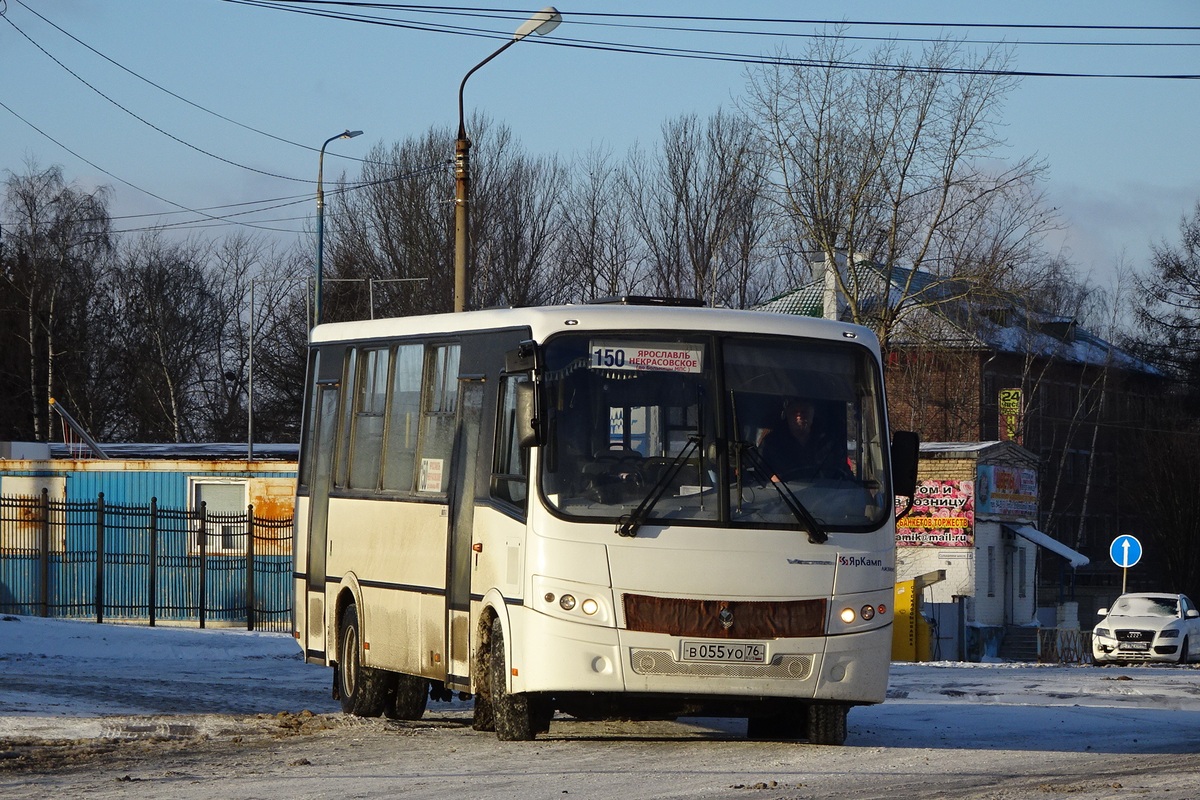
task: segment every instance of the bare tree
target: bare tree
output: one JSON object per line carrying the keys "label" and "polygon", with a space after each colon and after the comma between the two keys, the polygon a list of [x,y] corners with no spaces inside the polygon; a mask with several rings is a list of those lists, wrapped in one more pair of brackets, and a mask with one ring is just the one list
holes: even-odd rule
{"label": "bare tree", "polygon": [[569,171],[575,178],[564,202],[563,226],[558,261],[558,283],[562,286],[567,299],[588,301],[603,297],[636,294],[643,279],[639,271],[637,238],[630,221],[632,211],[628,196],[622,189],[627,179],[621,167],[613,165],[611,154],[593,149]]}
{"label": "bare tree", "polygon": [[169,242],[160,230],[140,235],[120,254],[116,297],[120,326],[116,333],[123,357],[121,385],[128,413],[126,429],[119,432],[136,441],[199,441],[203,436],[202,416],[199,412],[204,385],[215,362],[212,356],[219,340],[221,315],[213,279],[206,270],[211,244],[197,240]]}
{"label": "bare tree", "polygon": [[521,306],[560,302],[566,299],[565,291],[551,279],[561,229],[567,170],[555,157],[534,158],[525,152],[506,126],[477,125],[472,195],[471,240],[474,267],[470,294],[472,307]]}
{"label": "bare tree", "polygon": [[[198,433],[205,439],[213,441],[238,441],[247,431],[247,403],[250,393],[251,343],[263,318],[272,314],[286,292],[306,288],[306,282],[299,284],[288,277],[279,277],[268,266],[276,260],[273,247],[261,237],[239,232],[215,242],[203,270],[212,289],[213,340],[200,370],[197,394]],[[268,362],[278,356],[259,345],[255,357]]]}
{"label": "bare tree", "polygon": [[[422,138],[394,145],[390,150],[378,145],[367,156],[359,183],[335,193],[327,223],[329,281],[325,319],[352,319],[381,314],[402,315],[448,311],[452,307],[454,234],[452,175],[448,168],[454,140],[449,131],[433,129]],[[471,245],[474,266],[471,291],[471,307],[544,303],[564,299],[563,289],[551,280],[567,177],[565,168],[554,158],[533,158],[524,152],[505,125],[492,125],[485,117],[475,115],[470,124],[473,142]],[[367,308],[372,295],[376,308]]]}
{"label": "bare tree", "polygon": [[1179,242],[1175,245],[1165,241],[1153,246],[1149,274],[1135,278],[1135,317],[1139,338],[1131,344],[1144,355],[1180,381],[1186,388],[1190,406],[1193,410],[1200,406],[1200,200],[1187,218],[1181,219]]}
{"label": "bare tree", "polygon": [[359,319],[375,316],[402,316],[451,310],[453,289],[453,183],[449,167],[453,138],[449,130],[432,130],[423,136],[390,146],[377,145],[368,152],[357,185],[342,184],[342,188],[326,194],[331,200],[326,216],[327,272],[331,280],[326,283],[324,320]]}
{"label": "bare tree", "polygon": [[[975,294],[1012,283],[1037,255],[1042,236],[1053,224],[1037,189],[1045,165],[1029,157],[1007,165],[994,158],[1001,143],[996,132],[1003,100],[1016,83],[1005,75],[1006,55],[993,50],[972,61],[957,42],[937,41],[916,58],[888,44],[859,62],[843,37],[833,35],[815,40],[800,60],[782,58],[751,73],[745,109],[753,120],[775,168],[769,173],[776,201],[801,240],[797,249],[830,264],[851,262],[835,274],[849,319],[875,328],[886,348],[899,319],[931,298],[927,276],[953,281],[959,292]],[[890,292],[880,292],[879,276],[853,268],[860,258],[887,268]],[[935,294],[944,301],[948,289]]]}
{"label": "bare tree", "polygon": [[310,315],[308,290],[312,277],[311,253],[306,249],[282,254],[269,253],[265,256],[254,282],[253,355],[254,435],[255,442],[298,442],[305,376]]}
{"label": "bare tree", "polygon": [[1200,404],[1200,202],[1195,203],[1190,215],[1181,219],[1177,244],[1164,240],[1153,247],[1148,273],[1134,276],[1134,318],[1136,330],[1127,345],[1156,365],[1171,383],[1171,391],[1164,391],[1136,410],[1140,415],[1141,429],[1131,433],[1133,454],[1140,469],[1130,487],[1131,500],[1146,513],[1146,531],[1161,559],[1163,590],[1177,589],[1193,596],[1200,594],[1200,530],[1197,485],[1200,475],[1195,455],[1200,438],[1196,417]]}
{"label": "bare tree", "polygon": [[24,379],[6,375],[10,396],[21,400],[10,408],[10,420],[28,420],[19,427],[34,440],[45,440],[49,430],[49,397],[70,395],[77,413],[89,425],[105,414],[91,407],[89,387],[108,364],[100,321],[105,313],[103,288],[111,242],[106,188],[87,192],[65,182],[60,166],[43,169],[30,162],[24,174],[9,173],[5,182],[4,205],[7,218],[16,221],[4,231],[3,285],[5,314],[13,325],[10,331],[24,357]]}
{"label": "bare tree", "polygon": [[739,117],[719,111],[703,122],[692,114],[663,123],[661,151],[653,156],[636,147],[631,151],[626,175],[633,223],[643,242],[647,255],[647,280],[652,291],[669,296],[705,299],[712,305],[744,305],[748,296],[745,287],[752,282],[761,262],[760,248],[764,242],[762,199],[763,154],[753,146],[752,129]]}

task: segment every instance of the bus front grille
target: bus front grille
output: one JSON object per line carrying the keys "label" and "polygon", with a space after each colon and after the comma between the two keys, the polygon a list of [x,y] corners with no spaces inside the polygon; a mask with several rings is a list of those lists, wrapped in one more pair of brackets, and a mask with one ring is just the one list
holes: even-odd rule
{"label": "bus front grille", "polygon": [[671,635],[723,639],[768,639],[824,636],[827,601],[823,598],[789,601],[756,601],[674,598],[625,593],[622,597],[626,629],[633,631],[663,633]]}

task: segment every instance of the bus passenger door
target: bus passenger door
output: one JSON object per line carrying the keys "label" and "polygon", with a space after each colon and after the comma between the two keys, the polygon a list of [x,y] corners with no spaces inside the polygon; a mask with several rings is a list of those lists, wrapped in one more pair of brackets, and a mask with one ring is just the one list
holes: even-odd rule
{"label": "bus passenger door", "polygon": [[325,599],[328,509],[337,426],[339,385],[318,385],[317,410],[312,441],[313,459],[309,491],[309,509],[306,578],[306,598],[307,616],[305,649],[308,656],[324,658],[326,646]]}
{"label": "bus passenger door", "polygon": [[461,378],[460,383],[460,417],[455,439],[451,493],[451,524],[448,548],[447,600],[446,683],[448,687],[469,692],[471,563],[477,467],[485,385],[480,378]]}

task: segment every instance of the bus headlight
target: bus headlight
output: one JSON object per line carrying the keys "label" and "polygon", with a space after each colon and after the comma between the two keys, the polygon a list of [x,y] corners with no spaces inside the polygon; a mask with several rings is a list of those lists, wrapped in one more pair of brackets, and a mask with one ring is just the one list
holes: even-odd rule
{"label": "bus headlight", "polygon": [[850,607],[843,607],[837,616],[844,625],[852,625],[861,622],[870,622],[877,616],[886,616],[889,607],[884,603],[867,603],[858,608]]}
{"label": "bus headlight", "polygon": [[557,618],[592,625],[615,626],[614,609],[611,590],[605,586],[539,576],[534,576],[532,588],[535,610]]}

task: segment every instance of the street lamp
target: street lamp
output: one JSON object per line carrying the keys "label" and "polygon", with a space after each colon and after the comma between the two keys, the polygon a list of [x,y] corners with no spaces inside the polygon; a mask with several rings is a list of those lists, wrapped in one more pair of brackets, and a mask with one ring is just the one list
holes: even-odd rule
{"label": "street lamp", "polygon": [[325,150],[328,144],[338,139],[349,139],[362,135],[363,131],[359,130],[355,131],[346,130],[341,133],[331,137],[324,142],[320,149],[316,196],[317,214],[317,258],[315,282],[314,325],[321,323],[322,315],[323,246],[324,193],[322,185],[323,161]]}
{"label": "street lamp", "polygon": [[460,85],[458,96],[458,110],[459,122],[457,138],[455,145],[455,173],[456,183],[455,206],[455,259],[454,312],[465,311],[468,299],[469,193],[469,151],[471,143],[467,136],[465,125],[463,91],[470,76],[509,47],[533,33],[544,35],[554,30],[562,21],[561,14],[551,5],[533,15],[519,27],[510,40],[466,73]]}

